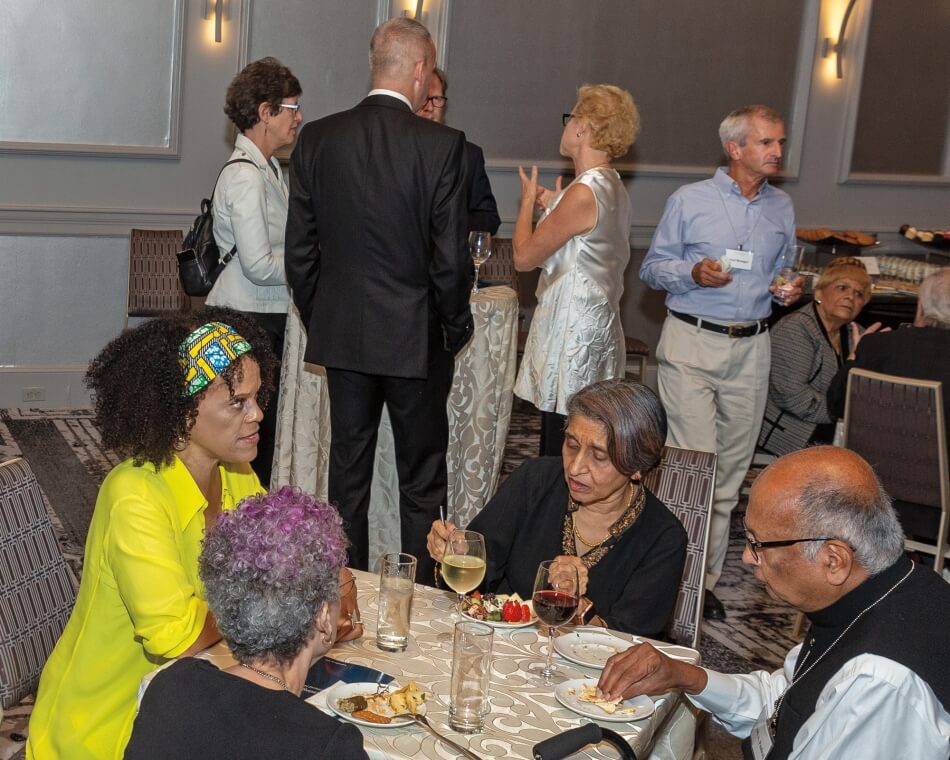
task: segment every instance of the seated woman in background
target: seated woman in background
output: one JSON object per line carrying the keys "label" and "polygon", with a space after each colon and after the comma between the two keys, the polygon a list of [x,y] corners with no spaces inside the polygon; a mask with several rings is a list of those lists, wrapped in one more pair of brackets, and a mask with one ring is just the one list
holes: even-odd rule
{"label": "seated woman in background", "polygon": [[[667,431],[666,416],[657,395],[643,385],[617,379],[598,382],[578,391],[567,403],[568,418],[562,456],[529,460],[513,473],[468,527],[485,535],[487,562],[485,590],[530,598],[539,562],[553,558],[577,566],[582,592],[592,604],[588,614],[589,622],[644,636],[662,636],[674,609],[686,557],[687,533],[676,517],[642,485],[641,478],[659,463]],[[434,521],[427,540],[431,557],[440,562],[453,524]]]}
{"label": "seated woman in background", "polygon": [[254,323],[229,309],[211,308],[192,314],[152,320],[113,339],[92,362],[85,378],[95,400],[95,422],[105,446],[128,458],[109,472],[100,489],[86,540],[82,579],[72,616],[44,668],[30,725],[27,754],[30,759],[121,758],[134,720],[137,689],[142,677],[170,659],[197,653],[221,638],[197,574],[201,538],[223,513],[262,488],[249,463],[256,457],[261,410],[273,391],[269,381],[276,364],[266,337]]}
{"label": "seated woman in background", "polygon": [[[869,275],[860,260],[852,257],[841,257],[833,260],[820,275],[814,290],[814,300],[781,319],[771,330],[771,364],[767,405],[758,443],[759,449],[780,456],[813,444],[832,443],[836,418],[829,410],[826,399],[829,386],[851,349],[852,331],[857,335],[859,328],[853,321],[870,298],[871,284]],[[876,323],[866,330],[872,334],[881,327]]]}
{"label": "seated woman in background", "polygon": [[[513,235],[514,265],[518,271],[542,270],[537,289],[538,304],[531,322],[514,392],[542,411],[541,456],[560,456],[564,433],[567,399],[575,392],[596,381],[624,376],[626,358],[625,341],[619,311],[625,272],[630,256],[629,236],[632,210],[626,187],[611,162],[627,153],[640,129],[640,115],[629,92],[612,85],[586,85],[579,88],[577,102],[570,113],[565,115],[559,153],[573,161],[575,179],[562,191],[559,177],[553,191],[537,185],[537,167],[533,167],[529,178],[521,168],[521,203]],[[532,221],[535,204],[545,211],[532,232]]]}
{"label": "seated woman in background", "polygon": [[[125,760],[178,759],[325,758],[347,760],[367,757],[359,728],[332,718],[299,699],[310,666],[334,645],[341,595],[341,576],[346,557],[346,539],[337,510],[289,486],[276,493],[247,499],[208,530],[199,558],[200,576],[220,632],[239,664],[222,671],[204,659],[184,658],[157,673],[145,692],[126,753]],[[349,574],[343,584],[354,584]]]}

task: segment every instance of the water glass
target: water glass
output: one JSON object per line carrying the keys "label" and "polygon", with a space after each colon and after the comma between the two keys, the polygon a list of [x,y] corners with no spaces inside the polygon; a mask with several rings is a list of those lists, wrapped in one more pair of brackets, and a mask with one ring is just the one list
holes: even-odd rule
{"label": "water glass", "polygon": [[789,245],[780,256],[780,269],[771,283],[777,287],[773,295],[773,300],[777,303],[784,305],[793,288],[792,284],[797,278],[801,265],[805,246],[797,245]]}
{"label": "water glass", "polygon": [[493,628],[482,623],[463,621],[455,624],[450,689],[449,724],[452,729],[461,733],[475,733],[483,729],[484,719],[489,710],[488,693],[489,689]]}
{"label": "water glass", "polygon": [[409,637],[411,609],[417,561],[413,555],[402,553],[389,553],[384,555],[381,562],[379,590],[379,604],[376,641],[377,647],[383,650],[397,652],[407,649]]}

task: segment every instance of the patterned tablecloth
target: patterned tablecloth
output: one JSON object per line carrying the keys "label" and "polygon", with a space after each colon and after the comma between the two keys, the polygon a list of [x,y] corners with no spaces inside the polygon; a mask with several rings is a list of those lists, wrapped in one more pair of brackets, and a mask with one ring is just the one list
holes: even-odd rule
{"label": "patterned tablecloth", "polygon": [[[511,414],[512,392],[515,376],[518,311],[517,294],[509,287],[483,288],[471,298],[475,327],[473,339],[456,359],[455,374],[447,406],[449,422],[448,471],[448,506],[450,519],[464,527],[492,496],[497,486]],[[285,338],[272,486],[294,485],[325,500],[331,429],[324,368],[303,363],[307,337],[296,309],[291,305]],[[380,427],[370,509],[370,566],[386,551],[399,551],[398,487],[392,430],[385,409]]]}

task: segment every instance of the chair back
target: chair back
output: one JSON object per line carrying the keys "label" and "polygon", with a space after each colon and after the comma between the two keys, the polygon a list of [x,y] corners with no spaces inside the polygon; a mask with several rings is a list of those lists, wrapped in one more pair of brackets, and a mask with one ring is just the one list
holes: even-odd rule
{"label": "chair back", "polygon": [[936,555],[935,570],[941,572],[947,553],[947,526],[950,509],[950,490],[942,383],[883,374],[861,369],[851,369],[848,378],[844,427],[845,446],[866,459],[875,470],[885,489],[892,498],[941,510],[940,526],[935,545],[909,540],[905,543],[910,548]]}
{"label": "chair back", "polygon": [[694,648],[698,647],[700,637],[710,516],[714,492],[717,458],[715,454],[666,446],[659,465],[644,478],[644,483],[665,506],[680,520],[688,534],[687,555],[670,631],[677,643]]}
{"label": "chair back", "polygon": [[127,317],[152,317],[189,310],[191,302],[181,286],[178,275],[176,254],[181,250],[183,238],[182,230],[153,230],[131,229],[130,234],[130,254]]}
{"label": "chair back", "polygon": [[5,708],[15,705],[25,696],[35,692],[43,666],[65,626],[75,601],[75,581],[60,552],[36,477],[25,460],[18,458],[0,464],[0,705]]}
{"label": "chair back", "polygon": [[508,238],[492,237],[492,254],[480,268],[480,279],[507,284],[514,289],[515,293],[519,295],[519,283],[518,274],[514,267],[512,240]]}

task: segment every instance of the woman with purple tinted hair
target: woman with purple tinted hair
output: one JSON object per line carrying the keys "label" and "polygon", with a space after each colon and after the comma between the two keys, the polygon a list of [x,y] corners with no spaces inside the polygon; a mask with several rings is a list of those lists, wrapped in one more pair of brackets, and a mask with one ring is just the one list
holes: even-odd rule
{"label": "woman with purple tinted hair", "polygon": [[289,486],[276,492],[247,499],[207,531],[199,560],[200,575],[222,638],[226,641],[239,664],[222,671],[203,659],[182,659],[155,675],[142,700],[125,756],[127,760],[151,758],[245,758],[282,757],[347,759],[366,758],[359,729],[328,716],[299,699],[310,666],[331,648],[335,639],[341,598],[354,579],[344,568],[347,542],[337,510]]}

